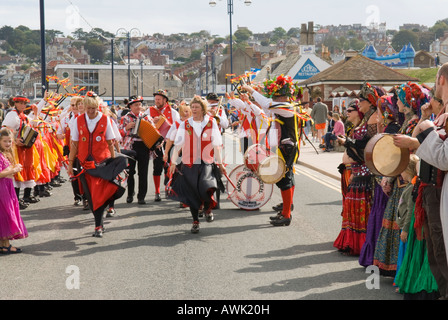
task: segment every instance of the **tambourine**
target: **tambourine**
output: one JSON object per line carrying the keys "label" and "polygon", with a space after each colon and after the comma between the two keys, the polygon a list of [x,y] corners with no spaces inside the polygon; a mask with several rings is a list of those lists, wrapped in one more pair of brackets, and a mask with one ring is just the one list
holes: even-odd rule
{"label": "tambourine", "polygon": [[394,145],[393,138],[393,134],[380,133],[382,134],[377,134],[368,141],[364,151],[364,157],[366,165],[372,173],[381,176],[394,177],[400,175],[407,167],[409,163],[410,153],[408,148],[400,148]]}

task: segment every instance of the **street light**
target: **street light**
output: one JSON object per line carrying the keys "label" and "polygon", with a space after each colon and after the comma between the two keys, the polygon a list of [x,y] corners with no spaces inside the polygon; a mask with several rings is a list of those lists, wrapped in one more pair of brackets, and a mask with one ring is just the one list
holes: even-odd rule
{"label": "street light", "polygon": [[[232,30],[232,25],[233,5],[233,0],[227,0],[227,9],[229,17],[230,27],[230,58],[231,72],[233,75],[233,46],[232,41],[233,43]],[[213,0],[209,0],[209,4],[211,7],[215,7],[217,3],[217,2]],[[245,0],[244,3],[247,6],[251,5],[252,1],[250,0]]]}
{"label": "street light", "polygon": [[141,34],[140,30],[136,28],[132,28],[131,30],[127,31],[126,29],[122,28],[121,28],[117,30],[116,34],[118,34],[120,32],[121,35],[126,34],[127,38],[127,42],[128,60],[128,95],[130,98],[131,94],[130,74],[131,73],[130,68],[130,37],[132,32],[138,32],[133,34],[135,35],[133,36],[138,36]]}

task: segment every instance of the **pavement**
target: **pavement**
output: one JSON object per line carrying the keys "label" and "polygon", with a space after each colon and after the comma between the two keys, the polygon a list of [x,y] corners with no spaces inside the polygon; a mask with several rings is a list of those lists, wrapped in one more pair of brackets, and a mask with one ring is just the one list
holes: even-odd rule
{"label": "pavement", "polygon": [[337,180],[340,180],[340,174],[337,168],[342,161],[343,152],[336,151],[326,152],[319,148],[319,143],[314,142],[310,138],[311,142],[306,141],[304,145],[303,142],[300,149],[300,154],[297,164],[312,169]]}

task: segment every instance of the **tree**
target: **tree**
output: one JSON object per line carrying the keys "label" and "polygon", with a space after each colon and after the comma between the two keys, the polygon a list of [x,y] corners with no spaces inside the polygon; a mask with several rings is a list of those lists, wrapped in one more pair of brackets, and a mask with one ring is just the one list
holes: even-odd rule
{"label": "tree", "polygon": [[415,32],[408,30],[401,30],[393,37],[392,42],[392,46],[398,51],[400,51],[403,47],[409,43],[411,43],[415,50],[419,50],[420,46],[419,45],[419,41],[418,36]]}
{"label": "tree", "polygon": [[89,54],[92,60],[97,62],[103,60],[105,56],[105,48],[103,44],[100,40],[96,39],[87,39],[85,47]]}
{"label": "tree", "polygon": [[365,43],[364,41],[357,38],[354,38],[350,39],[350,48],[354,50],[358,51],[364,48],[365,47]]}
{"label": "tree", "polygon": [[287,35],[289,37],[298,37],[300,35],[301,29],[296,27],[293,27],[288,30]]}
{"label": "tree", "polygon": [[72,32],[73,37],[78,40],[87,40],[87,35],[88,33],[82,30],[84,29],[81,28],[79,28]]}
{"label": "tree", "polygon": [[236,37],[235,41],[238,43],[248,42],[246,41],[252,36],[252,32],[246,28],[240,28],[234,33],[235,39]]}
{"label": "tree", "polygon": [[0,40],[4,40],[9,41],[9,39],[13,36],[14,32],[14,28],[4,25],[0,30]]}
{"label": "tree", "polygon": [[445,31],[448,31],[448,18],[446,19],[437,21],[434,26],[429,29],[430,31],[435,33],[435,37],[441,39],[439,38],[443,37]]}
{"label": "tree", "polygon": [[38,45],[33,43],[29,43],[25,45],[24,45],[21,51],[21,53],[31,59],[40,59],[40,45]]}
{"label": "tree", "polygon": [[281,39],[282,39],[286,38],[287,34],[286,30],[281,27],[278,27],[273,30],[271,38],[271,43],[276,43]]}

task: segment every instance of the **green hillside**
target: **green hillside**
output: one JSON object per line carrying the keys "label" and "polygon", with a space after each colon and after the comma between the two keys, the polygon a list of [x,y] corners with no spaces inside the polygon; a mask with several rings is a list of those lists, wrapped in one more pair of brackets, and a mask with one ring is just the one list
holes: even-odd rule
{"label": "green hillside", "polygon": [[436,78],[437,70],[439,69],[435,68],[423,68],[421,69],[398,69],[399,72],[405,74],[405,75],[414,77],[420,79],[420,83],[434,83]]}

